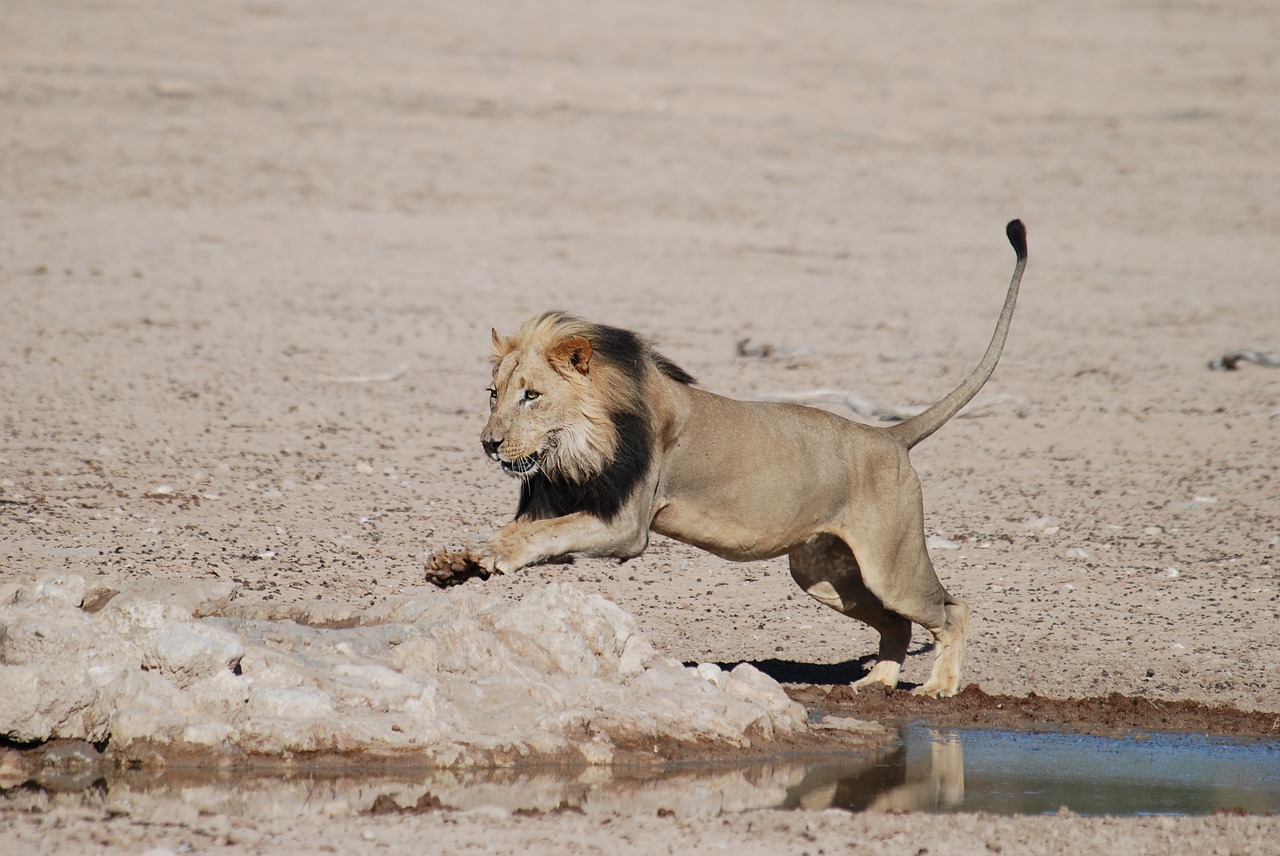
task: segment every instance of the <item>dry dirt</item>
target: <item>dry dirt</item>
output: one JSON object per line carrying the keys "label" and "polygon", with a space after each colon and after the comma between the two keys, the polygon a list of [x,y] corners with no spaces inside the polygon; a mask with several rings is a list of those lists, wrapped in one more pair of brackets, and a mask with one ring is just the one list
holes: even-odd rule
{"label": "dry dirt", "polygon": [[[0,16],[0,582],[54,569],[93,575],[232,578],[250,598],[370,603],[422,590],[422,560],[432,549],[482,536],[512,511],[514,486],[480,455],[490,326],[509,332],[533,311],[556,307],[647,333],[709,389],[748,398],[836,390],[890,408],[935,400],[975,364],[989,338],[1013,260],[1001,230],[1014,215],[1027,221],[1032,258],[1004,361],[973,408],[915,451],[940,576],[975,609],[966,679],[1008,699],[1108,698],[1280,712],[1277,579],[1280,545],[1280,371],[1251,363],[1216,373],[1205,364],[1237,348],[1280,349],[1280,13],[1272,2],[871,3],[521,1],[489,4],[265,0],[195,5],[143,0],[6,0]],[[67,807],[49,815],[0,814],[14,852],[656,852],[729,848],[741,853],[834,852],[862,842],[867,852],[1268,852],[1280,832],[1277,818],[1000,818],[747,813],[703,823],[664,817],[413,815],[241,827],[217,817],[159,823]],[[751,662],[818,695],[863,673],[875,637],[795,590],[782,561],[736,566],[657,538],[645,557],[621,566],[591,560],[476,584],[514,598],[549,579],[568,580],[619,602],[663,650],[688,661]],[[933,657],[918,640],[903,677],[923,682]],[[1187,727],[1215,730],[1216,712]]]}

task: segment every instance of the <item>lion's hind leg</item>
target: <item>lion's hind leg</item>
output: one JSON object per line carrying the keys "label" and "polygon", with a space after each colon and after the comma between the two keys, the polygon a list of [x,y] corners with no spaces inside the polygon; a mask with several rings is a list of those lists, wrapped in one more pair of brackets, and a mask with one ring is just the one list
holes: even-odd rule
{"label": "lion's hind leg", "polygon": [[838,537],[824,534],[816,536],[793,550],[789,555],[791,572],[794,579],[811,597],[845,615],[863,622],[879,632],[881,637],[877,661],[868,674],[852,684],[854,690],[875,683],[896,688],[909,645],[911,634],[911,621],[891,611],[865,585],[858,562],[849,546]]}
{"label": "lion's hind leg", "polygon": [[868,548],[862,563],[865,585],[884,602],[885,609],[927,629],[937,642],[938,654],[930,679],[914,692],[932,697],[949,697],[959,692],[969,619],[969,607],[962,601],[950,595],[940,583],[928,554],[922,532],[905,534],[899,543],[883,542],[884,553]]}
{"label": "lion's hind leg", "polygon": [[938,643],[939,653],[929,680],[914,692],[936,698],[955,695],[959,689],[967,635],[970,610],[965,602],[948,595],[945,604],[945,622],[940,629],[929,628]]}

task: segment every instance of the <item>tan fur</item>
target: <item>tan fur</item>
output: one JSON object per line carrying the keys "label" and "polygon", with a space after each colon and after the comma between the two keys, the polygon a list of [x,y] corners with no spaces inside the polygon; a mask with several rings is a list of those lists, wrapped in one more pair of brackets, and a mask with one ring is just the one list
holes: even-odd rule
{"label": "tan fur", "polygon": [[[819,601],[878,630],[881,636],[879,661],[854,687],[872,682],[896,687],[914,622],[931,631],[940,651],[932,675],[918,692],[945,697],[959,690],[969,611],[967,605],[945,592],[926,553],[920,485],[907,451],[954,415],[989,378],[1003,347],[1025,263],[1025,233],[1017,220],[1007,229],[1019,257],[995,334],[981,363],[957,389],[921,415],[888,429],[862,425],[823,411],[790,404],[738,401],[698,389],[684,373],[633,334],[597,326],[562,313],[546,313],[527,321],[512,338],[493,333],[492,413],[481,436],[488,453],[522,481],[521,513],[481,544],[464,552],[436,552],[428,562],[428,577],[441,585],[491,573],[505,573],[575,554],[629,559],[644,551],[651,530],[732,560],[749,561],[788,555],[795,582]],[[621,362],[616,352],[619,332],[636,345]],[[626,484],[625,501],[609,504],[609,487]],[[645,436],[642,450],[626,445]]]}

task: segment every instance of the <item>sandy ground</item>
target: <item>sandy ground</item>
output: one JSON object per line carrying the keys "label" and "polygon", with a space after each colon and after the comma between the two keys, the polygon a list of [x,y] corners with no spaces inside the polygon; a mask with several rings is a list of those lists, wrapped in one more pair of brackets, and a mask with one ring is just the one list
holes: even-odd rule
{"label": "sandy ground", "polygon": [[[422,590],[421,559],[434,548],[479,537],[510,515],[515,489],[480,453],[490,326],[508,332],[534,311],[556,307],[647,333],[708,388],[746,398],[837,389],[885,406],[923,405],[949,390],[982,355],[1013,263],[1002,225],[1016,215],[1028,223],[1032,258],[1004,361],[973,408],[915,451],[940,576],[976,613],[966,676],[990,692],[1065,697],[1114,693],[1280,712],[1277,578],[1280,549],[1280,372],[1255,365],[1212,373],[1205,363],[1236,347],[1280,351],[1280,15],[1271,3],[1069,3],[506,2],[493,4],[272,0],[194,5],[142,0],[6,0],[0,21],[0,581],[54,569],[109,576],[232,577],[250,598],[370,603]],[[414,815],[303,828],[281,821],[242,831],[218,817],[162,824],[68,808],[55,816],[0,815],[13,840],[45,852],[280,851],[649,853],[722,847],[742,852],[833,852],[862,841],[870,852],[1266,852],[1280,828],[1275,818],[1100,819],[745,814],[705,823],[653,817]],[[689,661],[753,662],[791,680],[831,686],[861,675],[875,636],[795,590],[782,561],[736,566],[657,538],[646,556],[622,566],[592,560],[482,584],[513,598],[548,579],[567,579],[621,603],[665,651]],[[933,654],[910,657],[904,679],[923,682]],[[773,356],[740,356],[735,344],[748,338]]]}

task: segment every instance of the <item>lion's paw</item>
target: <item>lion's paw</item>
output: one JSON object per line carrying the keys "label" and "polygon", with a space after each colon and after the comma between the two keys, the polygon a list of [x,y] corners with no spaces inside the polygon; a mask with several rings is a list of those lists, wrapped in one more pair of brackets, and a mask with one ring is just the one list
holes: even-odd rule
{"label": "lion's paw", "polygon": [[483,559],[471,550],[443,550],[432,553],[428,558],[424,567],[426,580],[441,588],[459,585],[473,578],[487,580],[492,573],[481,563]]}

